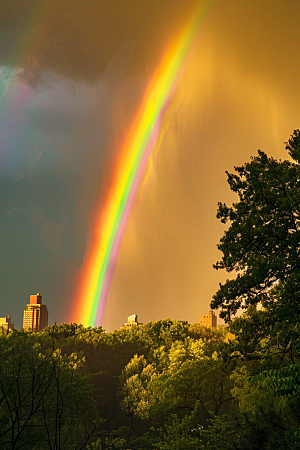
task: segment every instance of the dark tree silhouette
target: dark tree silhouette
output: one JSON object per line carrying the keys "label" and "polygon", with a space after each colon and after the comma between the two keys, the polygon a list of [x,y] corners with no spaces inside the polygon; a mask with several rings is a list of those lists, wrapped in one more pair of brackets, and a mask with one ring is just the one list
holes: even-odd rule
{"label": "dark tree silhouette", "polygon": [[[230,223],[229,227],[225,232],[218,246],[223,255],[221,260],[214,265],[215,269],[225,269],[229,272],[238,272],[236,277],[221,284],[211,303],[213,309],[221,308],[220,316],[229,321],[239,308],[246,308],[250,305],[256,305],[261,302],[266,307],[280,308],[291,311],[296,309],[298,316],[300,312],[299,300],[300,292],[300,166],[300,131],[296,129],[288,142],[286,148],[293,162],[288,160],[276,160],[259,150],[258,156],[251,158],[250,162],[235,168],[235,174],[227,173],[230,187],[239,197],[238,201],[230,206],[219,202],[217,217],[224,223]],[[273,288],[279,285],[280,289],[280,298],[273,296]]]}

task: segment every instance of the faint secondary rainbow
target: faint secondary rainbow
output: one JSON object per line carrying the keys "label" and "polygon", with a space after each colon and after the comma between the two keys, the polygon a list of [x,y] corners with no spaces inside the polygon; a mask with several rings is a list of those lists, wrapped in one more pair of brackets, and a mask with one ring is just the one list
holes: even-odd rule
{"label": "faint secondary rainbow", "polygon": [[194,41],[195,41],[211,0],[202,3],[200,8],[170,47],[164,55],[158,68],[148,87],[136,119],[121,151],[114,178],[106,203],[101,213],[101,218],[97,228],[97,235],[94,240],[90,254],[86,262],[86,274],[80,282],[81,286],[79,304],[79,321],[85,325],[97,326],[102,324],[111,281],[121,240],[127,221],[131,206],[151,150],[159,134],[161,121],[183,73],[188,65]]}

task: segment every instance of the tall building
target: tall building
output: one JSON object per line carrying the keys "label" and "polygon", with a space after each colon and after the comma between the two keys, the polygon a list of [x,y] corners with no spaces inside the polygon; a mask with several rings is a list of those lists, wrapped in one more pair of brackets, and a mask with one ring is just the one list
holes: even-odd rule
{"label": "tall building", "polygon": [[10,316],[6,316],[8,317],[0,317],[0,327],[4,328],[5,329],[14,329],[14,325],[15,324],[11,323],[11,319]]}
{"label": "tall building", "polygon": [[45,328],[48,324],[48,311],[47,306],[42,304],[42,296],[38,293],[35,295],[30,295],[30,304],[27,304],[26,308],[23,314],[23,330],[31,330],[35,332],[38,332]]}
{"label": "tall building", "polygon": [[205,315],[201,316],[200,317],[199,321],[200,325],[211,328],[216,328],[217,326],[217,317],[213,311],[209,311],[209,315]]}

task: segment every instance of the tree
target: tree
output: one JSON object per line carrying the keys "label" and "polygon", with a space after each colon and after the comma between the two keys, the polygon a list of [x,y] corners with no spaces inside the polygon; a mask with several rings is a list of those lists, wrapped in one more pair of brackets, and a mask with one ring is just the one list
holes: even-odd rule
{"label": "tree", "polygon": [[0,338],[0,440],[1,448],[14,450],[21,449],[47,449],[56,450],[63,449],[83,449],[96,430],[104,421],[98,420],[95,402],[92,398],[92,387],[87,376],[82,373],[81,368],[85,359],[75,354],[68,356],[62,355],[60,349],[51,348],[44,348],[38,334],[14,330],[8,332],[2,331]]}
{"label": "tree", "polygon": [[163,428],[156,429],[159,437],[158,442],[155,443],[155,449],[160,450],[188,450],[200,449],[198,435],[194,432],[199,428],[193,429],[193,414],[184,417],[181,421],[178,419],[177,415],[172,415],[171,418],[170,424],[165,424]]}
{"label": "tree", "polygon": [[[228,173],[228,182],[232,191],[238,195],[239,200],[230,207],[223,203],[218,204],[217,217],[224,223],[230,223],[229,229],[225,231],[218,247],[223,253],[222,259],[215,264],[215,269],[225,269],[229,272],[238,272],[236,277],[221,284],[211,303],[213,309],[221,308],[220,316],[227,321],[241,308],[246,308],[250,305],[256,305],[260,303],[267,308],[272,308],[274,314],[286,314],[290,318],[291,312],[298,321],[300,314],[300,260],[299,256],[300,244],[300,130],[295,130],[285,147],[293,161],[283,160],[276,160],[259,150],[257,157],[252,157],[250,162],[240,167],[235,167],[235,174]],[[273,295],[276,287],[278,295]]]}
{"label": "tree", "polygon": [[[213,266],[217,269],[225,269],[230,273],[237,272],[236,277],[221,284],[211,303],[212,309],[221,308],[221,316],[230,323],[230,329],[236,338],[223,347],[223,356],[238,364],[232,378],[236,387],[231,391],[238,403],[238,412],[228,420],[224,417],[220,419],[237,435],[232,440],[234,448],[253,449],[299,449],[299,418],[300,328],[299,324],[300,310],[300,258],[300,130],[295,130],[285,147],[292,159],[282,161],[269,157],[262,151],[248,163],[236,168],[234,174],[227,173],[230,189],[238,195],[238,201],[229,206],[219,203],[217,216],[222,222],[230,225],[217,246],[223,252],[222,259]],[[247,310],[240,316],[230,321],[240,308]],[[207,432],[214,434],[213,428]]]}
{"label": "tree", "polygon": [[148,360],[143,356],[135,356],[124,369],[124,378],[122,407],[127,413],[145,420],[149,420],[157,424],[165,421],[165,417],[173,413],[177,413],[181,417],[193,411],[197,403],[199,405],[197,412],[202,425],[213,415],[217,415],[232,408],[233,398],[230,392],[233,386],[225,366],[218,356],[216,352],[209,356],[205,354],[206,346],[202,340],[194,340],[189,337],[182,341],[174,341],[170,349],[163,347],[158,348]]}

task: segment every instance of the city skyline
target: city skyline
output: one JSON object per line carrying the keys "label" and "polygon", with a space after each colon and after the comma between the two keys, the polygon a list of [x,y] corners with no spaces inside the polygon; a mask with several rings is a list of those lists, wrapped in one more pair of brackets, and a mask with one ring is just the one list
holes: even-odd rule
{"label": "city skyline", "polygon": [[[49,312],[47,306],[43,302],[41,293],[29,294],[29,303],[23,311],[23,324],[22,329],[29,331],[39,332],[49,325],[48,320]],[[206,327],[217,327],[217,320],[218,316],[213,311],[209,311],[208,315],[200,315],[199,321],[193,322],[194,323],[198,323]],[[138,320],[137,314],[133,314],[127,317],[127,322],[122,325],[121,328],[131,327],[132,326],[143,325],[143,323]],[[9,315],[5,317],[0,317],[0,327],[4,327],[6,329],[14,329],[14,323],[11,322],[11,316]],[[162,318],[158,320],[164,320],[168,318]],[[78,325],[82,325],[79,322]]]}

